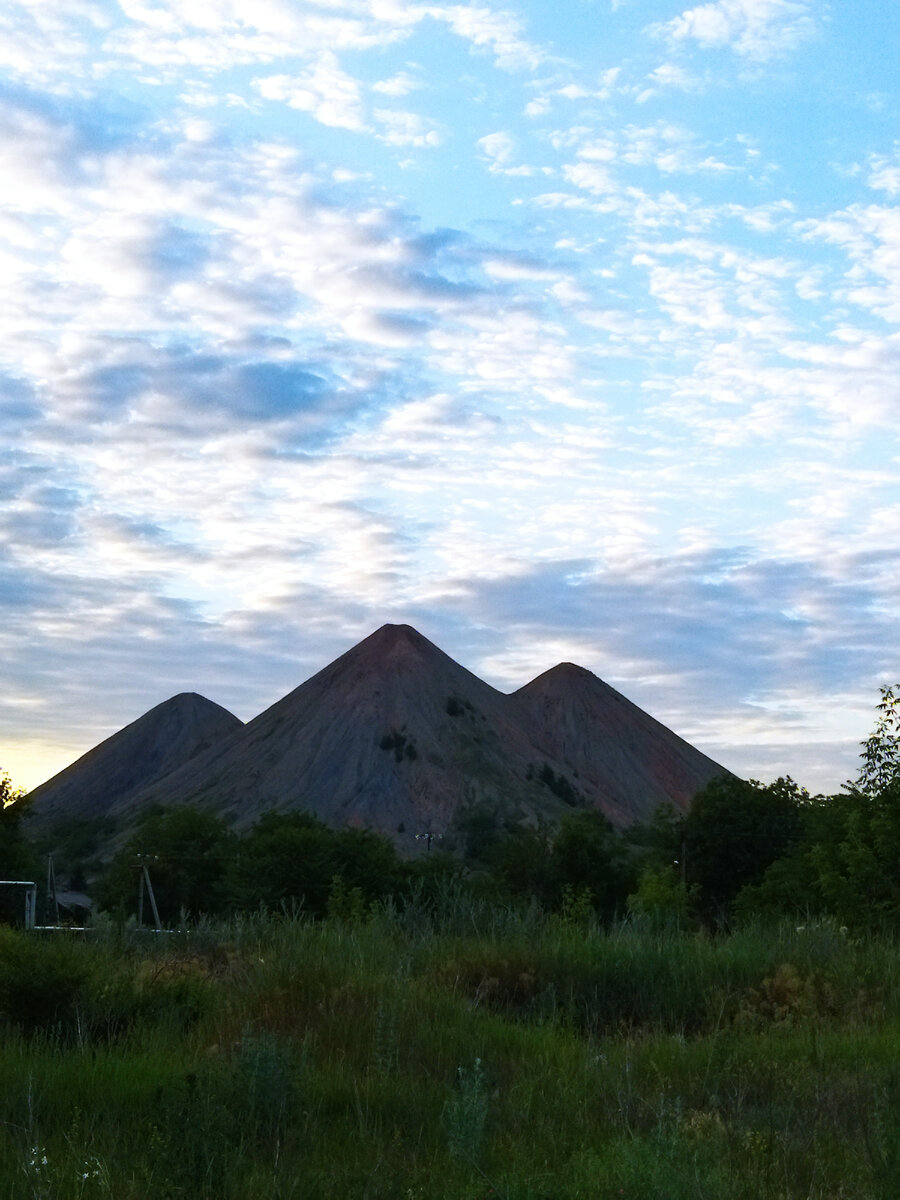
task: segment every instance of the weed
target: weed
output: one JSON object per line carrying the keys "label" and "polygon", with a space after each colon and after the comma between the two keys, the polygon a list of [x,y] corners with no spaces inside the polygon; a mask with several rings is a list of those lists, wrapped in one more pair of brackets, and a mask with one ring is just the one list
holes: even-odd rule
{"label": "weed", "polygon": [[471,1163],[476,1163],[481,1151],[488,1112],[488,1101],[481,1059],[476,1057],[472,1068],[457,1067],[456,1095],[445,1104],[443,1117],[449,1149],[453,1156]]}
{"label": "weed", "polygon": [[330,919],[351,922],[361,922],[366,919],[368,906],[362,889],[358,886],[348,888],[341,875],[337,874],[332,879],[327,901],[327,914]]}
{"label": "weed", "polygon": [[900,1103],[900,956],[888,937],[848,938],[836,927],[745,927],[721,938],[632,922],[603,929],[468,895],[450,879],[425,893],[381,905],[364,920],[342,917],[314,922],[301,912],[251,914],[158,941],[109,926],[80,946],[34,941],[0,963],[6,979],[26,980],[26,953],[40,980],[76,981],[63,1006],[31,1021],[0,1022],[0,1179],[3,1200],[290,1200],[321,1195],[331,1200],[480,1200],[492,1194],[522,1200],[898,1200]]}
{"label": "weed", "polygon": [[372,1045],[373,1066],[380,1075],[390,1075],[396,1070],[399,1064],[400,1037],[396,1007],[385,994],[378,996],[374,1017]]}
{"label": "weed", "polygon": [[286,1125],[293,1108],[296,1090],[290,1050],[273,1035],[268,1033],[248,1033],[242,1038],[236,1062],[232,1102],[235,1111],[239,1113],[239,1120],[242,1132],[260,1138],[274,1139],[284,1135]]}

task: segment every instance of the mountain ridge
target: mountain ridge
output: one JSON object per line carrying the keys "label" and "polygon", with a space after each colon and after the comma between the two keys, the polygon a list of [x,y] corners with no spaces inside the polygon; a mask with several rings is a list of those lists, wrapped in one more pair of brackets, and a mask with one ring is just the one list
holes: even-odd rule
{"label": "mountain ridge", "polygon": [[[416,831],[446,832],[472,806],[486,805],[513,821],[555,820],[574,806],[597,807],[618,827],[646,818],[659,802],[685,809],[695,791],[725,770],[583,667],[559,663],[513,693],[500,692],[454,660],[410,625],[386,624],[346,651],[247,723],[234,722],[190,755],[172,758],[169,770],[151,772],[116,796],[105,793],[105,813],[128,826],[150,805],[187,804],[215,811],[237,830],[247,828],[265,811],[309,810],[332,826],[357,825],[380,831],[405,846]],[[73,782],[80,786],[79,813],[90,810],[90,753],[32,793],[38,814],[54,798],[54,784],[68,774],[66,793],[71,799]]]}
{"label": "mountain ridge", "polygon": [[238,718],[223,707],[195,692],[182,692],[158,704],[90,749],[64,769],[29,793],[32,824],[47,824],[55,819],[105,816],[113,805],[169,773],[242,724]]}

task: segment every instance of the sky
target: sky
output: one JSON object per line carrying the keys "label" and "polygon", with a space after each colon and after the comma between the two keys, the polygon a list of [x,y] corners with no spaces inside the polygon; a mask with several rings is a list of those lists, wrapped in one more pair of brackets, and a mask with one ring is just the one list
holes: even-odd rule
{"label": "sky", "polygon": [[408,622],[489,683],[509,692],[561,660],[584,665],[732,771],[765,781],[788,774],[812,792],[834,792],[857,772],[859,743],[873,727],[879,687],[900,680],[900,105],[900,6],[879,0],[474,0],[470,4],[382,0],[2,0],[0,33],[0,767],[31,788],[159,701],[196,690],[247,721],[384,622]]}

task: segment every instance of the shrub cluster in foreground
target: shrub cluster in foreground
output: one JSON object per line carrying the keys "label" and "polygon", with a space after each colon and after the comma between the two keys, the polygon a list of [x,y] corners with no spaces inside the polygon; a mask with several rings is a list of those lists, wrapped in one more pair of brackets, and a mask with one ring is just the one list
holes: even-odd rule
{"label": "shrub cluster in foreground", "polygon": [[587,912],[548,917],[536,908],[479,901],[451,882],[436,896],[410,896],[349,917],[249,916],[161,936],[101,921],[88,940],[5,933],[0,941],[0,1189],[4,1197],[236,1200],[321,1196],[337,1200],[599,1200],[835,1200],[886,1200],[897,1195],[900,1112],[900,961],[896,942],[880,937],[851,938],[832,923],[745,929],[726,935],[651,931],[628,922],[604,928]]}

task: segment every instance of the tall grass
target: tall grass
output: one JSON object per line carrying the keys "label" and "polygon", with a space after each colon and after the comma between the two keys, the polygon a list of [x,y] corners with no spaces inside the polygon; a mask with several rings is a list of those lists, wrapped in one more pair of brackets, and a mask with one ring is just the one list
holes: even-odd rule
{"label": "tall grass", "polygon": [[[7,933],[0,940],[0,1200],[102,1196],[119,1199],[325,1197],[337,1200],[480,1200],[493,1195],[515,1200],[795,1200],[897,1200],[900,1190],[896,1129],[900,1127],[900,964],[896,944],[884,939],[854,940],[833,926],[747,928],[722,939],[622,925],[605,932],[587,922],[473,901],[450,889],[447,895],[384,905],[362,917],[311,922],[299,914],[249,916],[152,940],[133,931],[100,928],[83,945],[41,941]],[[20,1001],[27,984],[32,1008]]]}

